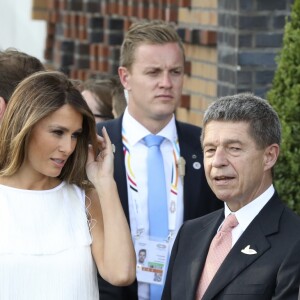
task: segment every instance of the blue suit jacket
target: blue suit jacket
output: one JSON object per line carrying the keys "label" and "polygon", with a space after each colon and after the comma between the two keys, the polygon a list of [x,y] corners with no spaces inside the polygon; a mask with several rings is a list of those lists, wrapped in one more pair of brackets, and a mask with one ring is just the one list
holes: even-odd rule
{"label": "blue suit jacket", "polygon": [[[231,300],[297,300],[300,281],[300,218],[280,201],[276,193],[251,223],[233,247],[216,274],[202,299],[207,300],[222,300],[226,299]],[[202,271],[211,241],[224,218],[224,208],[206,216],[185,223],[181,228],[173,246],[162,300],[194,300]],[[248,245],[258,253],[253,255],[248,255],[241,252]]]}
{"label": "blue suit jacket", "polygon": [[[215,197],[208,185],[205,177],[203,165],[203,155],[200,142],[201,128],[193,125],[176,121],[177,130],[180,149],[180,155],[185,158],[186,164],[184,182],[184,220],[190,220],[209,213],[224,206],[223,203]],[[102,127],[105,126],[112,142],[116,148],[114,164],[114,176],[116,181],[121,202],[128,221],[129,223],[128,193],[127,189],[126,172],[124,161],[124,157],[122,139],[122,116],[116,119],[97,124],[97,128],[98,134],[101,134]],[[128,287],[118,288],[109,284],[99,277],[99,287],[101,300],[133,300],[137,299],[137,282]],[[194,168],[193,164],[199,162],[201,165],[200,169]]]}

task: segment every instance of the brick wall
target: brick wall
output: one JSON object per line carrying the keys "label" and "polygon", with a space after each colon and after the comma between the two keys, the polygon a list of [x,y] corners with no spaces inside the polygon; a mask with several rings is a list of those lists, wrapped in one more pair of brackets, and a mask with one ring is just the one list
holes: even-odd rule
{"label": "brick wall", "polygon": [[218,96],[241,92],[249,91],[264,97],[266,93],[270,88],[276,66],[275,58],[281,48],[284,29],[285,19],[289,14],[292,2],[291,0],[219,0],[218,11],[219,28],[217,41],[218,55]]}
{"label": "brick wall", "polygon": [[135,0],[34,0],[33,17],[45,19],[47,23],[47,38],[45,44],[45,58],[54,68],[66,72],[71,78],[84,80],[94,73],[117,73],[120,46],[125,32],[133,21],[140,19],[162,19],[174,23],[184,43],[186,51],[186,60],[185,80],[182,99],[180,106],[176,112],[178,119],[194,124],[201,125],[204,110],[216,97],[243,91],[250,91],[263,96],[270,87],[276,65],[274,59],[281,47],[285,18],[289,13],[292,0],[151,0],[147,1]]}

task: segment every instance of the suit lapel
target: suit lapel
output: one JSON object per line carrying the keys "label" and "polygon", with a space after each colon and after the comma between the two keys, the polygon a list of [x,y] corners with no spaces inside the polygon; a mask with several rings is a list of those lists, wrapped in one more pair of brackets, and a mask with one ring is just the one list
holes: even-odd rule
{"label": "suit lapel", "polygon": [[[205,294],[203,300],[207,299],[211,299],[217,294],[246,268],[250,265],[262,255],[269,249],[270,245],[260,228],[257,224],[253,224],[250,232],[244,234],[243,238],[236,243],[226,258],[212,281]],[[250,245],[252,249],[256,250],[257,254],[253,255],[246,255],[240,251],[248,245]]]}
{"label": "suit lapel", "polygon": [[184,158],[186,163],[185,168],[185,174],[183,181],[184,221],[199,217],[224,207],[223,201],[218,200],[209,187],[204,174],[203,155],[200,142],[201,128],[193,125],[176,121],[176,125],[180,149],[180,155]]}
{"label": "suit lapel", "polygon": [[[215,276],[204,295],[203,300],[212,299],[244,270],[250,266],[269,249],[271,246],[267,238],[268,235],[278,232],[280,217],[283,210],[283,206],[276,195],[275,195],[250,224],[231,250],[218,271]],[[249,255],[242,253],[241,250],[248,246],[257,252],[257,254]]]}
{"label": "suit lapel", "polygon": [[[192,184],[198,184],[195,182],[195,178],[200,181],[199,172],[202,172],[204,177],[203,164],[203,157],[201,148],[200,139],[201,129],[192,128],[185,128],[186,124],[176,121],[176,125],[179,143],[180,151],[180,156],[184,158],[186,163],[185,167],[184,186],[184,220],[191,219],[191,216],[197,217],[200,215],[194,215],[198,213],[194,208],[193,205],[199,201],[200,201],[200,196],[197,192],[196,194]],[[200,182],[197,183],[200,184]]]}

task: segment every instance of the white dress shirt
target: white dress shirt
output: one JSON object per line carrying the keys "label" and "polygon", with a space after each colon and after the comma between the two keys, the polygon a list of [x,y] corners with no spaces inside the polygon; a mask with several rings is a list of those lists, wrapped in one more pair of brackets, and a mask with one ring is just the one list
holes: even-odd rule
{"label": "white dress shirt", "polygon": [[[255,199],[234,213],[237,219],[239,224],[232,230],[232,241],[233,245],[232,246],[236,243],[239,238],[253,220],[258,214],[261,210],[268,202],[274,194],[275,190],[273,185],[271,185],[265,192]],[[225,204],[225,219],[231,212],[226,203]]]}
{"label": "white dress shirt", "polygon": [[[148,235],[149,231],[148,210],[148,203],[147,196],[148,192],[147,187],[147,157],[148,149],[143,140],[143,138],[152,133],[133,118],[126,108],[123,118],[123,132],[130,146],[130,157],[131,169],[134,174],[137,185],[139,198],[139,205],[141,216],[139,216],[144,228],[143,234]],[[173,159],[173,142],[177,140],[177,132],[175,122],[175,117],[173,116],[169,123],[157,134],[165,138],[160,147],[163,156],[166,180],[166,186],[168,201],[169,204],[171,182],[171,175]],[[183,188],[182,179],[179,177],[178,184],[178,196],[174,236],[170,243],[169,251],[170,251],[177,233],[183,222]],[[135,204],[129,187],[129,182],[127,177],[128,193],[129,213],[131,232],[133,240],[137,233],[137,225],[136,214],[134,208]],[[149,285],[144,283],[138,283],[138,290],[139,300],[149,300]]]}

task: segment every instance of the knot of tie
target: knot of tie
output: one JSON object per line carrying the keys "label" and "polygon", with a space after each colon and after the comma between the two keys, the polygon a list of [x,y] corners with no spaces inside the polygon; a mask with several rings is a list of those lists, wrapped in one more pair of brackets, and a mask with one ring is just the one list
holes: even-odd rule
{"label": "knot of tie", "polygon": [[158,146],[162,145],[161,144],[164,139],[164,137],[157,135],[150,134],[145,137],[144,138],[145,144],[146,142],[147,147]]}
{"label": "knot of tie", "polygon": [[224,232],[228,232],[232,230],[232,229],[238,225],[238,221],[235,215],[233,214],[229,214],[231,215],[228,215],[223,224],[220,230],[220,231]]}

